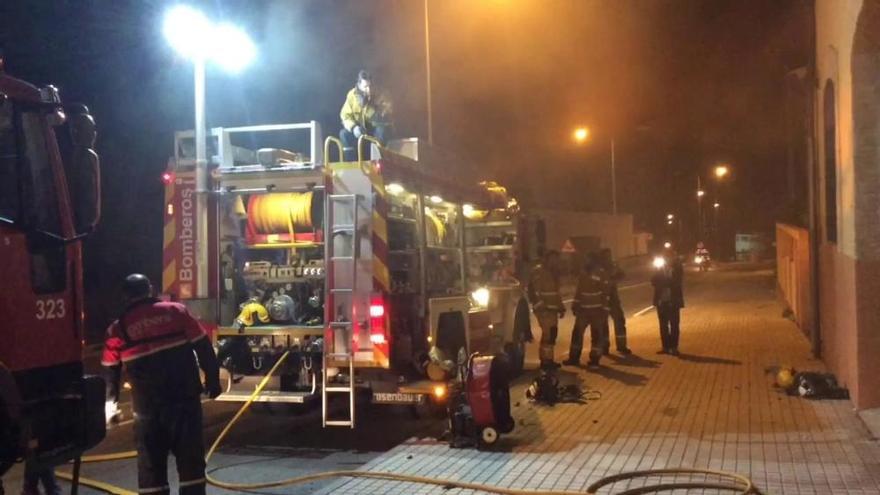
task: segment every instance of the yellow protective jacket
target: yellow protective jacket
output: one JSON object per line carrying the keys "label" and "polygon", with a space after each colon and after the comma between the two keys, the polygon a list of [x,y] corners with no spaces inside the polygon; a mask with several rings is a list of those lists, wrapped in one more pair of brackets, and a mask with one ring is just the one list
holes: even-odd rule
{"label": "yellow protective jacket", "polygon": [[365,131],[379,122],[386,122],[390,119],[391,111],[391,103],[389,98],[382,93],[376,93],[371,98],[367,98],[364,94],[355,87],[350,90],[340,111],[340,118],[345,129],[351,131],[357,125],[363,127]]}
{"label": "yellow protective jacket", "polygon": [[528,287],[528,297],[534,312],[559,312],[565,310],[559,289],[558,281],[555,275],[541,265],[537,265],[531,272]]}
{"label": "yellow protective jacket", "polygon": [[577,312],[587,310],[608,310],[611,291],[611,285],[602,271],[597,273],[583,272],[579,275],[576,292],[572,306],[572,311]]}

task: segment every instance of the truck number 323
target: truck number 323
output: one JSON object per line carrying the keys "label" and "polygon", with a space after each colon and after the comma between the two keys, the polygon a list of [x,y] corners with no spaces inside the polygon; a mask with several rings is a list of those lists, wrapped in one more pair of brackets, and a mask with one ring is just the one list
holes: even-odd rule
{"label": "truck number 323", "polygon": [[65,317],[66,312],[65,305],[63,299],[47,299],[43,300],[41,299],[36,301],[36,318],[39,320],[57,319]]}

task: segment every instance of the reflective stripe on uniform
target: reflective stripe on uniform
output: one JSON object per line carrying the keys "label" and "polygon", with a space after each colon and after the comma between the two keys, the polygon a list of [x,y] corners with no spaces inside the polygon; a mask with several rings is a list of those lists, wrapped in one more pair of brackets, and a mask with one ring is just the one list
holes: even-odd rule
{"label": "reflective stripe on uniform", "polygon": [[179,484],[180,487],[193,486],[193,485],[204,484],[206,483],[206,478],[203,477],[198,479],[186,481],[181,481]]}
{"label": "reflective stripe on uniform", "polygon": [[122,356],[122,362],[128,363],[147,356],[163,351],[173,348],[178,347],[185,345],[189,345],[190,343],[188,340],[184,339],[179,341],[162,346],[154,348],[146,352],[132,356],[128,357]]}
{"label": "reflective stripe on uniform", "polygon": [[169,485],[164,485],[164,486],[144,488],[140,488],[138,489],[138,493],[142,494],[155,493],[162,492],[170,489]]}

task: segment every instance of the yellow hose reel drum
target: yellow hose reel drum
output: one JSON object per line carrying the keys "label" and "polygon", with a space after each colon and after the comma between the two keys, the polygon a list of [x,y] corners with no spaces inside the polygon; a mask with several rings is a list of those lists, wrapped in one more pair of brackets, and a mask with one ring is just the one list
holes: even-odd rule
{"label": "yellow hose reel drum", "polygon": [[274,193],[254,195],[249,198],[247,211],[249,225],[255,234],[265,235],[312,231],[320,227],[323,221],[323,199],[321,195],[310,191],[299,193]]}

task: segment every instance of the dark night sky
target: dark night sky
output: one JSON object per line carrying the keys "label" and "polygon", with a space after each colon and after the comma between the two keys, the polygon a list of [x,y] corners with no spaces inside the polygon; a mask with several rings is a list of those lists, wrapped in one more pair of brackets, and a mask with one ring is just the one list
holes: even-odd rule
{"label": "dark night sky", "polygon": [[[529,204],[596,210],[609,208],[609,140],[617,139],[620,209],[635,214],[637,225],[658,229],[667,210],[693,215],[697,172],[722,159],[734,165],[734,179],[721,192],[728,224],[744,230],[768,229],[783,209],[785,147],[783,78],[786,72],[810,61],[811,2],[787,0],[430,0],[436,142],[464,159],[450,171],[463,177],[499,179]],[[174,3],[156,0],[3,0],[0,10],[0,40],[9,73],[36,83],[57,84],[66,100],[88,103],[99,125],[98,149],[104,168],[105,214],[100,232],[87,242],[91,290],[113,286],[121,273],[138,270],[158,277],[161,262],[162,190],[159,178],[172,147],[172,131],[192,127],[192,68],[174,55],[161,37],[162,12]],[[369,67],[394,96],[398,134],[426,136],[422,0],[194,1],[214,18],[224,18],[244,26],[256,40],[260,54],[254,66],[236,78],[208,70],[208,119],[211,126],[319,120],[326,134],[338,132],[337,112],[358,68]],[[583,148],[572,145],[571,130],[578,123],[592,126],[593,140]]]}

